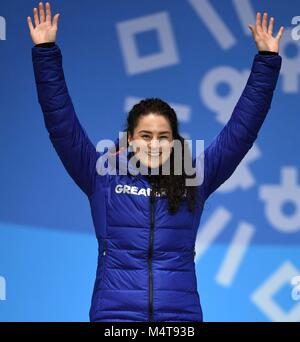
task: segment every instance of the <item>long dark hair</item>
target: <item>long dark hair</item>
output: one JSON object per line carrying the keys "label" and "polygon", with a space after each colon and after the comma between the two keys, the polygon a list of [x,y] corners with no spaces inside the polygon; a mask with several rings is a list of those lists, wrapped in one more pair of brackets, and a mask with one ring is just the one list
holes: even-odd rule
{"label": "long dark hair", "polygon": [[152,185],[152,192],[161,193],[162,189],[168,198],[168,211],[172,214],[176,213],[182,201],[186,200],[188,205],[188,210],[193,211],[197,202],[197,190],[196,186],[186,185],[186,178],[192,178],[196,175],[186,175],[183,165],[184,160],[188,160],[191,166],[192,158],[190,151],[189,146],[185,139],[179,134],[179,124],[175,110],[166,102],[159,98],[146,98],[135,104],[129,112],[127,117],[126,128],[123,130],[133,137],[135,128],[137,127],[139,118],[150,113],[155,113],[164,116],[169,121],[173,135],[173,139],[177,139],[180,140],[182,148],[182,171],[180,175],[174,175],[174,147],[170,155],[170,175],[147,175]]}

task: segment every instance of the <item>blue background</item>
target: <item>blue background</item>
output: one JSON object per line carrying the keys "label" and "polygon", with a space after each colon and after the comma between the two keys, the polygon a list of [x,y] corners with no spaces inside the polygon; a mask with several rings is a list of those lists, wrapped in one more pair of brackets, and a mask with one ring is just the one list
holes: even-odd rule
{"label": "blue background", "polygon": [[[39,2],[11,0],[0,4],[0,15],[6,20],[6,37],[0,43],[0,274],[6,280],[5,299],[0,300],[0,321],[87,321],[91,295],[96,271],[97,248],[88,201],[63,168],[48,138],[37,99],[31,59],[32,43],[25,18]],[[244,28],[233,0],[207,1],[233,35],[235,42],[226,49],[220,45],[193,7],[191,0],[104,0],[66,1],[51,0],[52,14],[60,13],[57,43],[62,50],[64,70],[69,90],[78,116],[95,145],[101,139],[115,139],[124,126],[127,112],[126,99],[131,98],[159,97],[170,103],[183,105],[190,110],[190,118],[180,122],[181,132],[191,139],[204,139],[207,146],[225,124],[217,120],[217,113],[207,106],[199,90],[205,75],[220,67],[229,67],[238,72],[249,72],[257,50],[251,35]],[[275,17],[275,34],[281,25],[285,26],[287,42],[281,52],[283,63],[288,59],[296,62],[299,72],[288,65],[281,72],[270,111],[256,142],[261,155],[247,165],[254,181],[247,189],[237,186],[230,191],[218,191],[210,197],[205,208],[199,230],[211,219],[219,208],[223,208],[232,215],[230,221],[197,262],[198,288],[206,321],[261,321],[280,320],[283,316],[266,312],[251,299],[252,294],[288,261],[300,275],[300,219],[291,233],[278,229],[266,215],[266,203],[260,197],[260,187],[267,185],[281,186],[281,170],[287,166],[299,173],[300,161],[300,134],[299,92],[300,88],[300,41],[290,41],[291,18],[300,14],[297,0],[284,1],[243,1],[251,10],[253,19],[257,11],[266,11]],[[175,62],[134,73],[128,71],[117,28],[117,23],[162,13],[166,13],[177,57]],[[253,236],[229,286],[225,286],[217,281],[216,276],[240,222],[247,222],[253,226]],[[156,29],[136,33],[135,42],[140,58],[159,53],[162,49]],[[300,303],[291,298],[291,286],[287,280],[273,296],[273,300],[287,316],[287,320],[300,320],[300,315],[288,316]],[[288,195],[294,194],[299,201],[286,201],[281,210],[288,217],[300,211],[299,176],[297,182]],[[218,86],[219,97],[230,96],[230,87],[223,83]],[[286,85],[292,77],[296,78],[296,86],[292,91]],[[229,116],[234,108],[226,107]],[[239,87],[239,95],[247,79]]]}

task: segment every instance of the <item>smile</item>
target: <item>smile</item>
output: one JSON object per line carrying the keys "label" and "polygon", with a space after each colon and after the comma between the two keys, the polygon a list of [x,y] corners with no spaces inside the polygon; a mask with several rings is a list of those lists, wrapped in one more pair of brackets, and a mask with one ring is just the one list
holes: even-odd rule
{"label": "smile", "polygon": [[146,153],[148,156],[153,157],[158,157],[163,153],[159,152],[157,153]]}

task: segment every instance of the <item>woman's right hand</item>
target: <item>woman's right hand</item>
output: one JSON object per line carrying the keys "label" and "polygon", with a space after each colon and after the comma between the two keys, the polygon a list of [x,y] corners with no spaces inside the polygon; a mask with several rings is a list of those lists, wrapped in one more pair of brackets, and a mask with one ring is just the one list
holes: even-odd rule
{"label": "woman's right hand", "polygon": [[49,1],[46,4],[46,16],[45,13],[43,2],[39,2],[39,11],[40,17],[39,17],[37,8],[33,8],[34,21],[35,27],[34,27],[30,16],[27,17],[27,21],[29,28],[31,37],[34,44],[39,44],[49,42],[56,42],[56,36],[58,27],[58,23],[59,13],[54,16],[52,22],[51,17],[51,9]]}

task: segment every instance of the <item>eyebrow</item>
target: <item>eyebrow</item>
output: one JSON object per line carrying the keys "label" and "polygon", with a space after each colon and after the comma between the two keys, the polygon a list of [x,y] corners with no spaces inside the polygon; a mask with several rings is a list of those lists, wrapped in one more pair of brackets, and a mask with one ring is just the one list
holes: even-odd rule
{"label": "eyebrow", "polygon": [[[144,133],[142,132],[146,133],[150,133],[150,134],[153,132],[145,130],[141,130],[141,131],[138,132],[140,133]],[[159,134],[170,134],[170,131],[161,131],[163,132],[159,132]]]}

